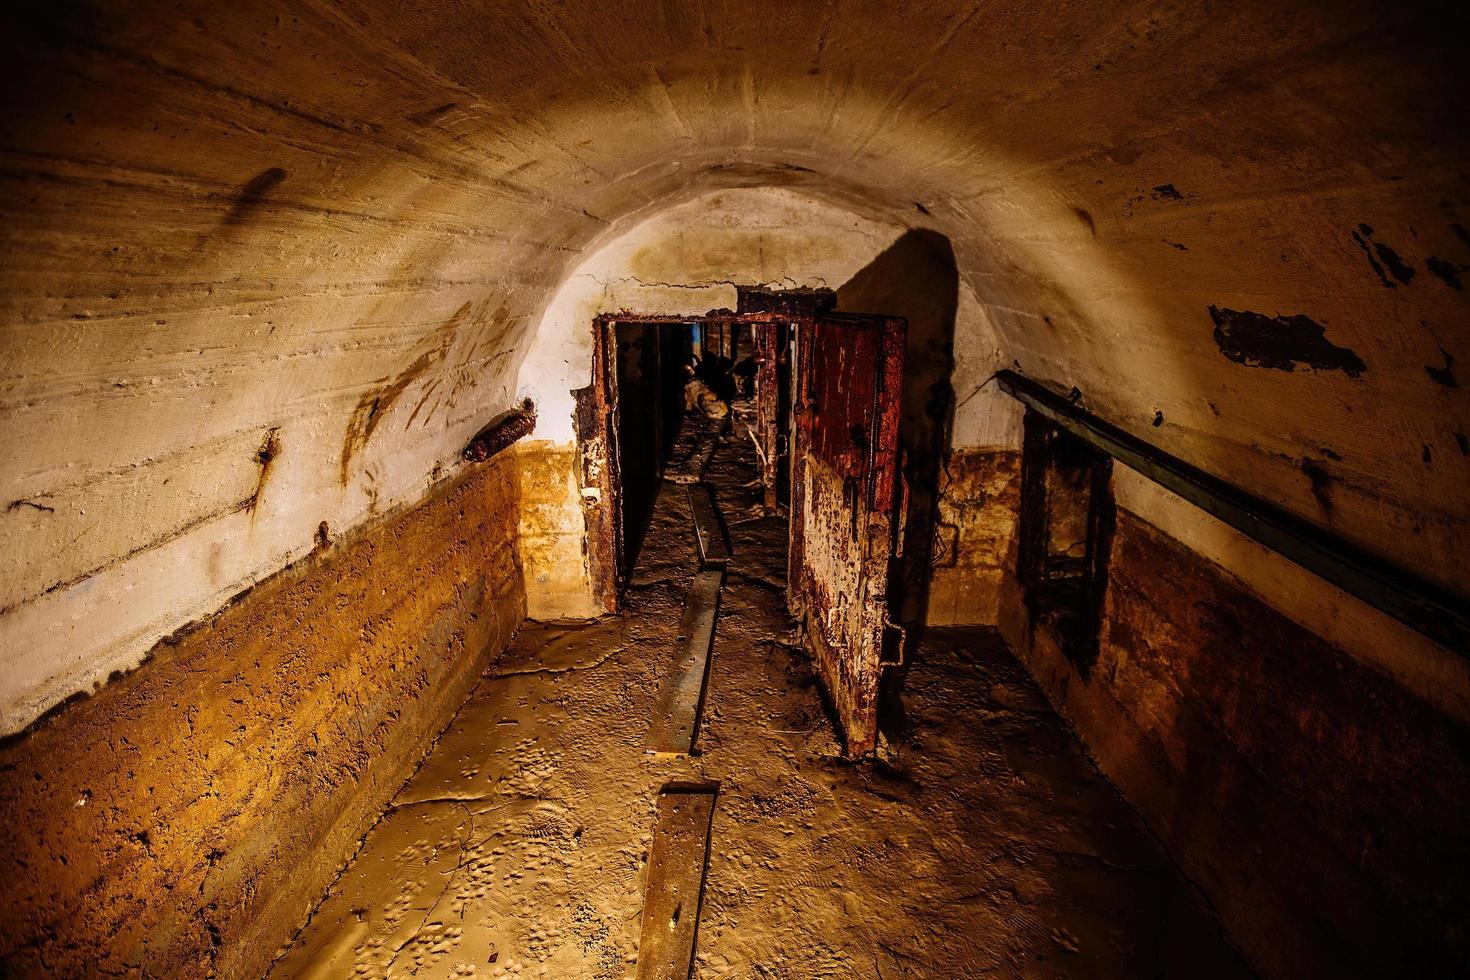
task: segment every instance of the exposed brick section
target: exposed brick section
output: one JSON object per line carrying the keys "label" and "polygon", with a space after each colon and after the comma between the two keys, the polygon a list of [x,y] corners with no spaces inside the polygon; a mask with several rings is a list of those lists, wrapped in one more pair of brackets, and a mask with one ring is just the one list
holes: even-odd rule
{"label": "exposed brick section", "polygon": [[1027,631],[1012,585],[1005,596],[1004,625],[1014,647],[1056,705],[1073,722],[1104,770],[1136,805],[1220,911],[1230,935],[1265,974],[1277,976],[1437,975],[1470,962],[1466,923],[1469,844],[1460,825],[1470,799],[1470,730],[1404,691],[1400,686],[1277,612],[1228,574],[1127,511],[1119,511],[1099,659],[1088,682],[1081,679],[1045,631]]}
{"label": "exposed brick section", "polygon": [[950,451],[940,472],[940,488],[933,555],[933,576],[930,588],[928,621],[934,625],[996,624],[998,609],[1002,583],[1009,569],[1014,569],[1016,524],[1019,507],[1020,453],[1010,450],[960,449]]}

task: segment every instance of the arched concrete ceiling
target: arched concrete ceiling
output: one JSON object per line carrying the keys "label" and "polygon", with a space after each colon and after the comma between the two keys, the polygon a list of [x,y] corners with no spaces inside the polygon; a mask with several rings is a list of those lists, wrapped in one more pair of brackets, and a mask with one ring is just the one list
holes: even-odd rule
{"label": "arched concrete ceiling", "polygon": [[1464,83],[1450,29],[1424,10],[1365,3],[758,3],[262,2],[27,4],[4,43],[11,104],[4,125],[3,403],[5,591],[0,597],[7,728],[141,655],[157,638],[310,549],[321,521],[334,532],[423,494],[478,426],[510,403],[534,323],[583,252],[662,210],[721,186],[784,185],[879,220],[938,229],[952,241],[961,274],[1026,372],[1083,392],[1086,405],[1166,447],[1452,586],[1467,542],[1467,404],[1454,372],[1470,362],[1463,280],[1470,262]]}
{"label": "arched concrete ceiling", "polygon": [[[586,253],[549,300],[519,370],[518,392],[538,404],[540,415],[533,437],[561,443],[573,442],[573,390],[586,386],[591,370],[594,318],[603,313],[627,310],[642,314],[677,315],[738,308],[737,286],[759,286],[771,289],[830,289],[836,293],[836,309],[850,311],[853,301],[842,288],[910,231],[902,221],[868,216],[788,188],[754,187],[713,191],[663,209]],[[957,409],[952,424],[953,446],[1019,446],[1019,404],[984,382],[1001,366],[999,339],[986,309],[967,284],[950,284],[949,295],[932,297],[946,308],[957,356],[948,380],[955,390],[976,394]],[[909,282],[894,282],[886,295],[873,301],[882,312],[913,317],[911,293],[933,285],[908,269]]]}

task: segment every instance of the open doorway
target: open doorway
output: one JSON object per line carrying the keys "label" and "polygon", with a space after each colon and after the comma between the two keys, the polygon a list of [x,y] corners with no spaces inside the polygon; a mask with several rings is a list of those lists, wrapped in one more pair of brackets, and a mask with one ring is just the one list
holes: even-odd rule
{"label": "open doorway", "polygon": [[890,614],[888,591],[894,558],[903,554],[903,527],[908,495],[900,470],[899,428],[906,322],[899,317],[767,310],[683,318],[604,315],[595,321],[594,390],[579,403],[580,438],[589,512],[589,561],[614,609],[634,569],[660,487],[667,483],[698,483],[717,438],[753,442],[764,513],[789,516],[786,588],[788,606],[819,672],[852,756],[871,752],[877,738],[877,694],[884,666],[903,660],[903,632]]}
{"label": "open doorway", "polygon": [[625,581],[635,566],[656,498],[658,487],[682,427],[685,388],[696,347],[697,324],[660,322],[617,321],[609,325],[614,376],[612,388],[615,468],[620,478],[620,510],[618,536],[623,543],[619,572],[621,581]]}
{"label": "open doorway", "polygon": [[[595,592],[610,611],[620,608],[622,591],[637,560],[659,486],[666,479],[688,483],[702,435],[731,429],[731,404],[756,402],[757,374],[752,326],[770,321],[770,317],[715,313],[702,316],[600,316],[594,321],[593,384],[577,393],[576,424],[588,534],[588,562]],[[739,435],[758,428],[745,422]]]}
{"label": "open doorway", "polygon": [[683,483],[702,434],[729,429],[731,404],[753,398],[752,336],[735,317],[668,317],[602,316],[595,321],[593,385],[578,393],[577,430],[582,459],[584,499],[588,504],[589,557],[596,588],[610,609],[617,609],[621,593],[638,558],[659,487],[666,478]]}
{"label": "open doorway", "polygon": [[1032,627],[1050,633],[1083,679],[1087,678],[1098,656],[1099,635],[1115,519],[1111,480],[1112,458],[1031,410],[1025,416],[1017,574]]}

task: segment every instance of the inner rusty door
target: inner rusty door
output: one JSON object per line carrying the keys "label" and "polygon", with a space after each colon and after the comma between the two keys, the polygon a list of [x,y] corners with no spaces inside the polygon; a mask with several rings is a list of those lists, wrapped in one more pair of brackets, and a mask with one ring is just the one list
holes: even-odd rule
{"label": "inner rusty door", "polygon": [[[741,330],[779,326],[786,318],[776,313],[756,312],[747,314],[666,315],[602,314],[593,321],[593,352],[590,385],[573,392],[577,404],[574,419],[580,462],[578,478],[586,530],[586,553],[593,594],[609,613],[619,610],[626,577],[629,552],[624,516],[626,474],[621,471],[620,431],[624,429],[618,381],[619,349],[618,326],[642,325],[650,328],[702,324],[700,352],[733,360]],[[689,350],[666,350],[659,346],[658,372],[681,371]],[[660,438],[673,429],[655,425],[652,436],[666,453],[672,441]],[[663,408],[669,419],[682,411],[682,396]],[[658,334],[667,339],[666,329]]]}
{"label": "inner rusty door", "polygon": [[899,498],[899,427],[906,321],[893,317],[826,314],[798,324],[788,595],[791,611],[803,624],[804,644],[812,655],[843,730],[849,756],[866,756],[876,746],[878,689],[888,639],[889,659],[901,655],[902,635],[889,621],[887,594],[890,556],[896,551],[900,529],[895,515]]}
{"label": "inner rusty door", "polygon": [[754,388],[756,414],[753,434],[759,458],[764,510],[769,514],[776,513],[781,501],[779,492],[780,470],[784,447],[780,428],[784,374],[789,377],[789,371],[783,372],[787,327],[784,323],[763,322],[751,324],[755,365]]}

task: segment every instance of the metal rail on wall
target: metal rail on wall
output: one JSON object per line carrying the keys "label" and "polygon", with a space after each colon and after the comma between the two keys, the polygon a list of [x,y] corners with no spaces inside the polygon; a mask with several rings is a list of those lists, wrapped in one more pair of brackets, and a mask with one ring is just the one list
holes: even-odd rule
{"label": "metal rail on wall", "polygon": [[1005,369],[995,376],[1001,388],[1037,413],[1272,550],[1423,635],[1461,655],[1470,657],[1470,602],[1326,530],[1158,448],[1077,406],[1073,401],[1036,381]]}

